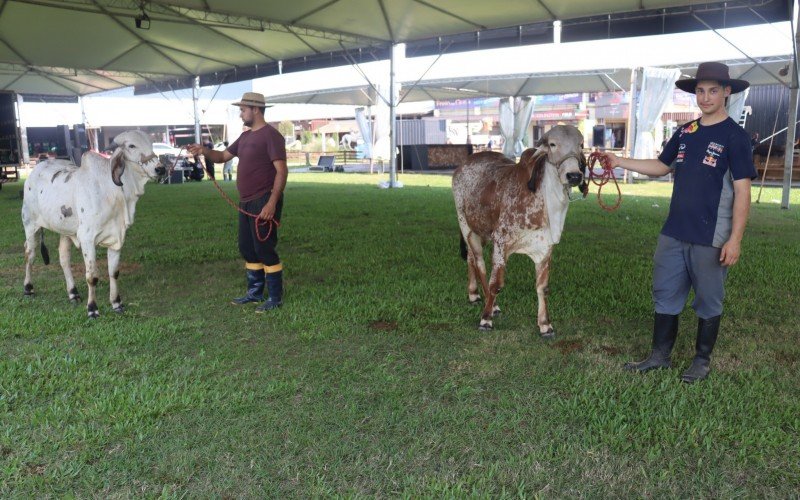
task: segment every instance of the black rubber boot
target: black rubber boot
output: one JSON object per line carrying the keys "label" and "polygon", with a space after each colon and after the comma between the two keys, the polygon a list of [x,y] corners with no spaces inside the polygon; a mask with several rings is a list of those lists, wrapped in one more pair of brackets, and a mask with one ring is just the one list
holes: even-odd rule
{"label": "black rubber boot", "polygon": [[248,270],[246,271],[247,281],[247,292],[245,296],[232,299],[231,303],[235,305],[242,305],[250,303],[259,302],[263,302],[263,294],[265,283],[265,274],[263,269],[257,270]]}
{"label": "black rubber boot", "polygon": [[256,312],[261,313],[270,310],[278,308],[282,306],[282,293],[283,289],[282,282],[282,271],[278,271],[278,272],[266,274],[266,285],[268,293],[268,299],[256,308]]}
{"label": "black rubber boot", "polygon": [[696,354],[689,369],[683,373],[681,380],[687,383],[692,383],[707,378],[710,372],[710,358],[717,339],[720,323],[721,315],[707,319],[699,319],[696,343]]}
{"label": "black rubber boot", "polygon": [[670,315],[654,313],[654,325],[651,354],[648,358],[640,362],[629,362],[624,365],[623,369],[631,371],[646,372],[654,369],[671,368],[670,356],[677,337],[679,319],[679,315]]}

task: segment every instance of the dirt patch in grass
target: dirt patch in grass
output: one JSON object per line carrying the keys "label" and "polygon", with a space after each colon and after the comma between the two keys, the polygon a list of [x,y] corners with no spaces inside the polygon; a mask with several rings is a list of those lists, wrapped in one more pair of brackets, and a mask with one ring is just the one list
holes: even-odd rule
{"label": "dirt patch in grass", "polygon": [[377,320],[379,321],[374,321],[369,324],[370,328],[377,331],[392,331],[396,330],[398,326],[396,322],[392,322]]}
{"label": "dirt patch in grass", "polygon": [[41,464],[30,464],[25,467],[26,474],[39,476],[44,475],[46,469],[45,465]]}
{"label": "dirt patch in grass", "polygon": [[740,369],[743,365],[743,361],[733,354],[732,356],[719,356],[714,358],[712,362],[716,368],[722,371],[736,371]]}
{"label": "dirt patch in grass", "polygon": [[780,351],[780,350],[775,353],[775,360],[779,363],[786,366],[792,366],[797,363],[798,359],[798,355],[796,352]]}
{"label": "dirt patch in grass", "polygon": [[553,343],[552,347],[559,350],[563,355],[568,355],[574,352],[577,352],[583,349],[585,343],[578,341],[559,340]]}
{"label": "dirt patch in grass", "polygon": [[624,353],[623,349],[617,347],[604,345],[600,345],[602,346],[599,346],[599,350],[605,354],[610,356],[614,356]]}

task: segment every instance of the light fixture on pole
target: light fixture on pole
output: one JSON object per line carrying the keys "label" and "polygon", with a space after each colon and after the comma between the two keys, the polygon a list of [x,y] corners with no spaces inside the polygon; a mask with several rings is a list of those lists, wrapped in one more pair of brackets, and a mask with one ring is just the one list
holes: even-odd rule
{"label": "light fixture on pole", "polygon": [[135,17],[135,25],[137,29],[149,30],[150,26],[150,18],[146,13],[144,9],[145,3],[143,2],[140,4],[141,14]]}

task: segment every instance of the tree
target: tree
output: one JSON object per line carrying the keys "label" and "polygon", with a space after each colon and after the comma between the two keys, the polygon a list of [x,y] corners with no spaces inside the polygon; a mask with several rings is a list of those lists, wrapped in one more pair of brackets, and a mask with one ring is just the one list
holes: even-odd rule
{"label": "tree", "polygon": [[294,133],[294,126],[293,122],[287,120],[280,122],[278,128],[279,132],[285,137],[290,137],[294,138],[295,134]]}

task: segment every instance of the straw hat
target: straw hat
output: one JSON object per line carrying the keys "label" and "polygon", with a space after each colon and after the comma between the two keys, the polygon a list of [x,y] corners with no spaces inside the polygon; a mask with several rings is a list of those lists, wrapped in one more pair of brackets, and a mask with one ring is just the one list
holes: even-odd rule
{"label": "straw hat", "polygon": [[245,92],[242,97],[240,101],[232,103],[232,105],[237,106],[243,106],[264,107],[271,106],[266,104],[265,98],[263,94],[254,92]]}

